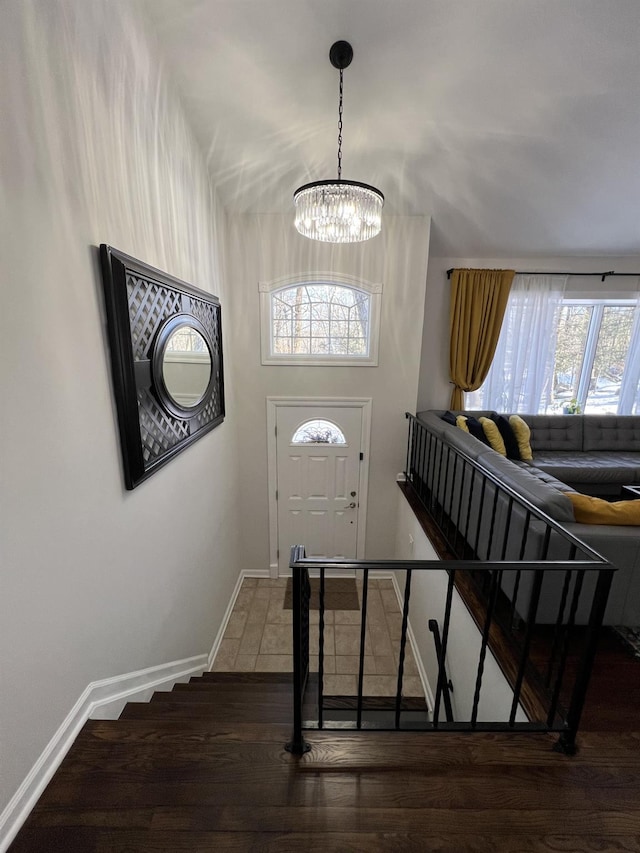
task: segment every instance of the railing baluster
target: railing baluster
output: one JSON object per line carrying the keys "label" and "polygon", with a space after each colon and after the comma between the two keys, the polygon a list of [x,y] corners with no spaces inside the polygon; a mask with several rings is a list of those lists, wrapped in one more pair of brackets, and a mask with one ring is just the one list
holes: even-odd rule
{"label": "railing baluster", "polygon": [[428,469],[428,488],[429,508],[432,514],[433,514],[435,507],[435,500],[436,488],[435,484],[436,468],[435,462],[437,451],[437,442],[436,437],[430,433],[428,435],[429,444]]}
{"label": "railing baluster", "polygon": [[466,476],[468,468],[466,461],[463,460],[460,487],[460,492],[457,511],[457,517],[454,540],[453,541],[453,551],[455,556],[459,558],[464,556],[464,552],[461,556],[457,550],[458,546],[458,537],[461,533],[462,507],[464,492]]}
{"label": "railing baluster", "polygon": [[471,478],[469,490],[469,496],[467,508],[467,512],[464,535],[464,552],[463,556],[468,556],[469,547],[469,531],[475,482],[475,472],[473,468],[471,468]]}
{"label": "railing baluster", "polygon": [[486,561],[491,561],[491,552],[493,545],[493,539],[495,528],[499,490],[496,484],[493,485],[494,493],[491,512],[491,518],[489,530],[489,538]]}
{"label": "railing baluster", "polygon": [[514,695],[509,720],[509,725],[513,727],[519,703],[524,677],[529,655],[530,644],[539,602],[544,574],[541,570],[535,573],[529,606],[526,631],[522,649],[518,671],[514,688]]}
{"label": "railing baluster", "polygon": [[420,460],[419,465],[419,473],[420,495],[422,500],[424,501],[426,489],[426,481],[425,477],[426,465],[425,459],[426,455],[426,431],[421,428],[419,435]]}
{"label": "railing baluster", "polygon": [[484,626],[475,686],[471,719],[471,727],[476,728],[478,708],[487,649],[490,629],[497,598],[497,593],[499,588],[502,575],[502,571],[494,570],[491,574],[490,592],[489,603],[487,608]]}
{"label": "railing baluster", "polygon": [[[444,444],[439,441],[440,453],[436,487],[434,499],[435,501],[434,506],[434,510],[439,503],[441,509],[442,508],[440,487],[441,485],[442,468],[444,452]],[[440,512],[440,525],[442,522],[442,512]]]}
{"label": "railing baluster", "polygon": [[409,482],[414,482],[411,475],[412,463],[412,456],[414,440],[415,424],[418,422],[410,417],[409,413],[405,413],[405,417],[409,420],[405,470],[405,479]]}
{"label": "railing baluster", "polygon": [[506,558],[507,548],[511,523],[514,500],[511,496],[508,501],[505,527],[503,537],[503,544],[500,558],[503,562]]}
{"label": "railing baluster", "polygon": [[400,648],[398,668],[398,674],[395,707],[395,728],[400,729],[400,719],[403,679],[406,642],[411,585],[412,570],[408,569],[406,575],[404,597]]}
{"label": "railing baluster", "polygon": [[487,477],[482,477],[482,481],[478,515],[477,514],[476,535],[474,550],[475,555],[479,560],[479,551],[480,533],[482,525],[482,521],[484,505],[484,500],[486,492]]}
{"label": "railing baluster", "polygon": [[447,478],[450,485],[449,505],[448,512],[449,523],[453,523],[453,518],[452,514],[455,491],[458,462],[459,457],[456,455],[454,456],[453,473],[451,479]]}
{"label": "railing baluster", "polygon": [[441,691],[445,709],[446,722],[453,722],[454,719],[450,693],[453,688],[451,682],[448,680],[446,672],[446,663],[443,657],[442,650],[442,644],[437,620],[431,618],[428,622],[428,628],[433,634],[437,660],[438,660],[438,683],[442,685]]}
{"label": "railing baluster", "polygon": [[563,623],[566,604],[571,578],[572,570],[566,571],[558,609],[558,613],[555,624],[551,650],[547,667],[545,683],[548,688],[551,684],[552,674],[561,634],[561,627]]}
{"label": "railing baluster", "polygon": [[577,572],[574,587],[568,619],[564,629],[562,643],[562,649],[551,702],[547,719],[547,726],[552,729],[560,696],[560,695],[569,648],[571,629],[575,623],[575,617],[583,584],[584,576],[584,572]]}
{"label": "railing baluster", "polygon": [[365,659],[366,635],[367,602],[368,598],[368,591],[369,569],[364,569],[361,620],[360,647],[357,704],[357,712],[356,725],[359,730],[362,724],[363,694],[364,667]]}
{"label": "railing baluster", "polygon": [[[518,570],[515,577],[514,586],[511,603],[510,614],[510,622],[513,627],[516,613],[516,607],[520,584],[521,578],[521,571]],[[529,533],[531,518],[531,512],[527,511],[525,515],[524,532],[521,543],[519,558],[523,562]]]}
{"label": "railing baluster", "polygon": [[[442,659],[446,661],[446,654],[448,642],[450,623],[453,592],[456,574],[455,570],[449,570],[449,575],[446,600],[445,605],[445,612],[443,625],[442,644]],[[437,683],[436,696],[434,701],[433,718],[433,728],[437,730],[439,721],[439,712],[443,686],[441,679],[439,677]]]}
{"label": "railing baluster", "polygon": [[324,653],[325,601],[325,567],[323,566],[320,571],[319,610],[319,643],[318,650],[319,654],[318,663],[318,728],[323,729],[323,713],[324,709],[323,705],[324,693]]}

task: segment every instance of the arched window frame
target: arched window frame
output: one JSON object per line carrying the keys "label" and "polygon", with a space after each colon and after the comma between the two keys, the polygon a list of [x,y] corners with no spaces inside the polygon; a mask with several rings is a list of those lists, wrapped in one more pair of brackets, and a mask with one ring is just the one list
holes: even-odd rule
{"label": "arched window frame", "polygon": [[[279,278],[272,281],[259,283],[261,319],[261,360],[263,365],[351,366],[369,367],[378,365],[380,310],[382,283],[372,283],[356,277],[342,274],[320,272]],[[366,293],[369,297],[369,351],[367,356],[351,355],[277,354],[273,352],[272,337],[273,319],[272,315],[273,295],[279,291],[305,284],[316,284],[335,285]]]}

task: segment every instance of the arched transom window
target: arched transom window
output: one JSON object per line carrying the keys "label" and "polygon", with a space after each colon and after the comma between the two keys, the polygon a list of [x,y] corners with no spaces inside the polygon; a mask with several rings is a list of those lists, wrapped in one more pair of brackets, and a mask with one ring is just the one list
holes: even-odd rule
{"label": "arched transom window", "polygon": [[314,419],[303,423],[295,432],[291,441],[292,444],[334,444],[346,445],[346,438],[338,426],[330,421],[318,419]]}
{"label": "arched transom window", "polygon": [[263,363],[346,364],[377,364],[377,343],[379,290],[335,282],[318,280],[292,283],[284,286],[261,287],[264,297],[262,306],[263,316]]}

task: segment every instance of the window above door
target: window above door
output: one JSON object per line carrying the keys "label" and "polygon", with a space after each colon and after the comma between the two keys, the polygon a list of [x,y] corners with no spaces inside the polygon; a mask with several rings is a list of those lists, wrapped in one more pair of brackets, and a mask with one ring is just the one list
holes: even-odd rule
{"label": "window above door", "polygon": [[262,364],[272,365],[376,366],[378,362],[378,339],[379,335],[381,286],[347,276],[324,273],[280,279],[272,283],[260,283]]}

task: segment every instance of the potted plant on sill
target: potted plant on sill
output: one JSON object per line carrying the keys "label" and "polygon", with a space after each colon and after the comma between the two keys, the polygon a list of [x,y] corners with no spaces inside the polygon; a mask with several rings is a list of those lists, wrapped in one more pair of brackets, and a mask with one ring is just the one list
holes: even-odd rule
{"label": "potted plant on sill", "polygon": [[564,405],[562,410],[564,414],[573,415],[582,413],[582,409],[580,404],[577,399],[578,398],[574,398]]}

